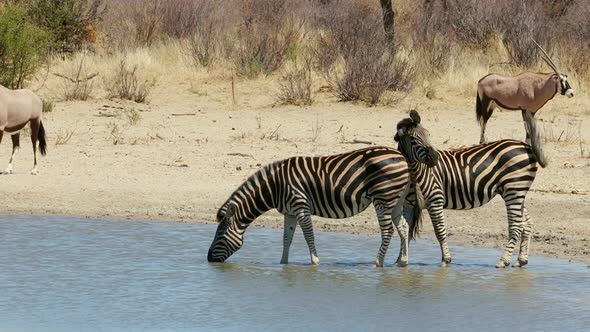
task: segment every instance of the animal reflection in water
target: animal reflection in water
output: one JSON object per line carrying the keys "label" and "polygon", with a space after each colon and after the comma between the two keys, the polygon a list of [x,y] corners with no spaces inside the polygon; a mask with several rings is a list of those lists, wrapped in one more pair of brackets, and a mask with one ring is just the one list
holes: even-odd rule
{"label": "animal reflection in water", "polygon": [[561,72],[542,47],[535,43],[544,55],[543,59],[553,69],[554,73],[524,73],[513,77],[496,74],[490,74],[479,80],[477,87],[476,110],[476,115],[481,129],[480,138],[480,143],[486,143],[485,135],[486,125],[496,106],[500,107],[507,110],[521,110],[522,116],[525,123],[526,137],[526,142],[530,145],[530,122],[525,114],[530,113],[531,120],[538,111],[559,92],[562,95],[569,97],[574,97],[574,91],[567,80],[567,75]]}
{"label": "animal reflection in water", "polygon": [[41,119],[43,104],[40,98],[31,90],[25,89],[12,90],[0,85],[0,143],[4,133],[11,136],[13,147],[9,163],[3,174],[11,174],[13,171],[13,165],[14,159],[20,147],[20,131],[28,124],[30,124],[31,139],[33,148],[34,162],[31,174],[36,175],[39,171],[37,165],[37,141],[39,141],[39,149],[42,155],[46,155],[46,142],[45,131]]}
{"label": "animal reflection in water", "polygon": [[[218,227],[208,253],[208,262],[223,262],[241,247],[245,230],[256,218],[265,212],[274,208],[284,215],[283,253],[281,263],[288,263],[289,249],[297,224],[300,225],[309,248],[312,264],[320,264],[316,251],[311,216],[315,215],[327,218],[344,218],[353,216],[363,211],[372,203],[376,211],[382,238],[375,265],[383,266],[384,258],[392,236],[394,225],[400,235],[401,245],[397,262],[401,267],[408,264],[408,241],[416,232],[416,228],[409,228],[406,221],[402,216],[402,207],[405,195],[410,190],[408,167],[405,159],[397,150],[385,147],[371,147],[337,155],[318,157],[294,157],[268,164],[251,176],[233,193],[221,207],[217,214]],[[422,214],[414,213],[418,218]],[[419,222],[411,222],[413,226]]]}
{"label": "animal reflection in water", "polygon": [[539,137],[534,120],[530,118],[532,146],[519,141],[508,139],[451,151],[436,150],[430,145],[428,132],[422,126],[418,112],[412,111],[409,118],[404,119],[397,124],[397,131],[394,138],[398,143],[398,148],[407,158],[410,172],[422,194],[433,225],[435,234],[440,244],[442,255],[441,265],[447,265],[452,261],[448,246],[443,209],[452,209],[459,210],[477,208],[487,203],[495,196],[499,194],[505,202],[508,219],[509,241],[496,267],[505,267],[510,264],[513,249],[520,239],[520,249],[518,260],[513,266],[525,266],[528,262],[528,254],[532,228],[532,221],[524,204],[526,196],[535,178],[538,166],[545,167],[545,162],[540,146]]}

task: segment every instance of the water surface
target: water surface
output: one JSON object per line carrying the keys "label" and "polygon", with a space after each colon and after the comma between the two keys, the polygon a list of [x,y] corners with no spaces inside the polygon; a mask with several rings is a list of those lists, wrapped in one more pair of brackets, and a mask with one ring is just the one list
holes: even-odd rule
{"label": "water surface", "polygon": [[0,216],[0,331],[220,331],[302,330],[373,331],[406,329],[412,331],[470,330],[489,331],[533,331],[537,330],[584,331],[590,326],[590,269],[585,265],[551,258],[531,257],[529,268],[496,270],[493,266],[501,253],[495,250],[452,247],[453,265],[447,268],[438,268],[439,246],[426,241],[412,242],[409,268],[392,267],[398,249],[396,240],[390,250],[385,269],[372,267],[379,243],[378,237],[317,232],[316,241],[322,265],[310,267],[307,248],[299,229],[296,234],[291,253],[291,265],[278,265],[282,248],[282,231],[252,227],[245,233],[245,246],[225,263],[213,264],[206,263],[206,254],[216,226],[163,222],[114,221],[56,217]]}

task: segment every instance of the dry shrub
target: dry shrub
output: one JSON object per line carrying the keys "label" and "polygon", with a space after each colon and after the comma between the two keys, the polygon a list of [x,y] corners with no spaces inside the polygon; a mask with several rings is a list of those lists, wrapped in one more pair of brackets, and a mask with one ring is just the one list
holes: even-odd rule
{"label": "dry shrub", "polygon": [[113,77],[109,79],[110,84],[106,84],[105,88],[109,93],[110,98],[116,97],[118,98],[131,100],[139,103],[143,103],[147,101],[147,98],[154,84],[155,83],[148,80],[141,80],[138,76],[138,65],[129,66],[125,56],[120,61],[116,71]]}
{"label": "dry shrub", "polygon": [[90,73],[87,68],[85,62],[87,51],[85,51],[77,55],[79,58],[73,57],[73,68],[65,75],[59,75],[63,80],[63,96],[64,100],[79,100],[86,101],[90,96],[94,87],[92,80],[98,73]]}
{"label": "dry shrub", "polygon": [[188,40],[188,44],[190,53],[195,62],[202,66],[208,66],[216,55],[219,48],[215,42],[218,38],[222,30],[222,21],[219,16],[220,5],[211,0],[206,1],[200,1],[194,3],[193,15],[194,19],[190,29],[185,36]]}
{"label": "dry shrub", "polygon": [[382,26],[380,8],[366,4],[349,1],[341,1],[330,3],[334,7],[327,11],[326,15],[332,15],[324,22],[326,31],[318,36],[315,54],[326,54],[324,58],[317,62],[317,67],[322,69],[322,73],[338,98],[343,101],[362,100],[375,105],[380,99],[384,92],[388,90],[405,92],[412,89],[415,75],[415,69],[408,61],[396,55],[396,50],[393,45],[389,43]]}
{"label": "dry shrub", "polygon": [[312,73],[311,60],[307,59],[300,64],[295,63],[293,67],[288,69],[282,77],[280,84],[280,91],[277,98],[280,103],[287,104],[297,105],[299,106],[312,104]]}
{"label": "dry shrub", "polygon": [[275,71],[281,67],[290,51],[300,42],[302,23],[290,14],[287,0],[244,0],[240,2],[241,12],[240,23],[235,32],[237,40],[232,52],[233,62],[238,75],[253,78],[262,73],[267,74]]}

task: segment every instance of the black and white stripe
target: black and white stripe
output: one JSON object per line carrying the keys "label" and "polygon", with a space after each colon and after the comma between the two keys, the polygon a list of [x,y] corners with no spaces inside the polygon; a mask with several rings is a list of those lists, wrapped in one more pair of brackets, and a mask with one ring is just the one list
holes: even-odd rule
{"label": "black and white stripe", "polygon": [[387,249],[393,233],[392,218],[402,242],[398,264],[403,265],[407,264],[408,223],[401,217],[403,198],[409,186],[408,167],[404,157],[397,150],[385,147],[371,147],[337,155],[318,157],[294,157],[272,163],[263,167],[244,182],[228,199],[218,211],[217,218],[219,225],[208,255],[208,261],[224,261],[242,246],[244,230],[259,216],[270,209],[276,209],[284,215],[284,245],[281,263],[287,263],[289,249],[297,223],[301,226],[310,251],[312,264],[319,264],[315,246],[311,215],[329,218],[345,218],[353,216],[363,211],[372,203],[377,213],[382,236],[382,241],[378,254],[376,265],[382,266]]}
{"label": "black and white stripe", "polygon": [[443,266],[451,262],[444,220],[443,209],[470,209],[482,206],[499,194],[505,202],[507,210],[509,234],[509,241],[500,260],[496,266],[503,267],[509,265],[514,247],[520,239],[520,250],[518,261],[513,266],[522,266],[528,263],[528,254],[532,223],[524,204],[526,196],[534,180],[539,165],[546,166],[540,149],[538,135],[534,122],[531,122],[532,146],[522,142],[508,139],[451,151],[434,150],[428,142],[428,133],[420,124],[420,118],[417,112],[412,111],[409,118],[398,123],[395,140],[399,142],[399,149],[407,157],[411,174],[422,194],[433,224],[434,230],[441,247]]}

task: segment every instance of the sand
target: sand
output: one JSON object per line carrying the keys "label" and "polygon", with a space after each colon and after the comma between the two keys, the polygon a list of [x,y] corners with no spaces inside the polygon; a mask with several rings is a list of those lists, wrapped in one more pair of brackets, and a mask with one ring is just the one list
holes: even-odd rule
{"label": "sand", "polygon": [[[400,102],[387,106],[369,107],[362,103],[340,103],[328,92],[316,92],[314,105],[307,107],[276,105],[274,96],[278,89],[275,78],[266,78],[253,81],[240,80],[236,82],[236,105],[232,101],[230,80],[225,77],[211,79],[203,75],[173,83],[159,82],[147,105],[123,101],[100,99],[81,102],[56,102],[53,113],[44,114],[43,122],[47,131],[49,144],[48,155],[40,160],[40,176],[29,175],[32,164],[32,151],[27,139],[21,138],[22,147],[14,166],[14,174],[1,176],[4,213],[73,215],[77,216],[164,220],[203,223],[213,223],[216,210],[240,183],[265,163],[295,155],[323,155],[349,151],[372,144],[394,146],[392,136],[396,123],[412,108],[420,112],[424,126],[430,130],[433,144],[440,149],[475,144],[479,139],[479,130],[475,121],[474,98],[458,94],[428,100],[418,91]],[[550,162],[547,168],[541,169],[527,198],[527,205],[535,226],[531,254],[572,259],[590,263],[590,141],[588,99],[580,95],[569,100],[559,95],[539,112],[540,125],[550,137],[544,148]],[[502,248],[507,240],[507,225],[505,208],[502,199],[497,196],[489,205],[471,211],[445,211],[450,245]],[[345,220],[314,219],[315,230],[379,234],[374,211],[370,208],[359,216]],[[525,138],[520,112],[496,112],[488,125],[488,139]],[[269,212],[253,223],[260,226],[282,227],[282,218],[277,212]],[[6,138],[0,148],[1,160],[7,164],[11,145]],[[422,237],[437,244],[427,217]],[[133,124],[127,119],[127,108],[139,112],[140,120]],[[71,139],[63,144],[55,144],[69,132],[73,132]]]}

